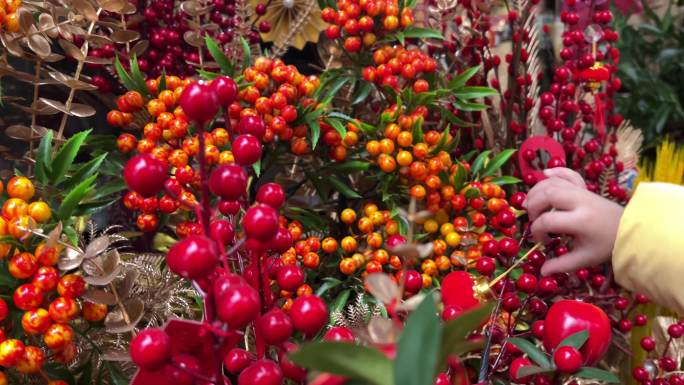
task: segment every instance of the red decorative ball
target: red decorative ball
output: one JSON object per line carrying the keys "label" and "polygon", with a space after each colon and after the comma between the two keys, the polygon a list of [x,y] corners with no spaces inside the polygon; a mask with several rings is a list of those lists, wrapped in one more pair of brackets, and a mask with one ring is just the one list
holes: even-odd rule
{"label": "red decorative ball", "polygon": [[9,311],[7,303],[2,299],[0,299],[0,322],[4,321],[9,313]]}
{"label": "red decorative ball", "polygon": [[599,361],[608,349],[611,341],[611,324],[607,315],[598,306],[575,300],[562,300],[555,303],[549,308],[544,324],[544,336],[543,340],[546,350],[550,352],[565,338],[580,331],[588,330],[589,338],[581,349],[585,364],[591,365]]}
{"label": "red decorative ball", "polygon": [[14,293],[13,298],[14,303],[19,309],[24,310],[30,310],[39,307],[43,300],[43,293],[39,288],[32,284],[23,284],[16,289]]}
{"label": "red decorative ball", "polygon": [[204,236],[198,235],[190,235],[172,246],[167,255],[167,264],[172,271],[184,278],[191,280],[201,278],[209,274],[216,266],[218,259],[218,252],[214,241]]}
{"label": "red decorative ball", "polygon": [[217,95],[211,86],[197,82],[195,82],[186,86],[180,96],[179,103],[187,117],[191,120],[201,125],[214,118],[218,110],[219,104],[219,100]]}
{"label": "red decorative ball", "polygon": [[282,310],[278,308],[274,308],[269,311],[260,317],[258,321],[258,327],[262,334],[266,343],[277,346],[288,340],[291,336],[293,331],[292,323],[289,316]]}
{"label": "red decorative ball", "polygon": [[130,159],[124,167],[123,173],[124,179],[129,189],[145,197],[155,195],[163,189],[168,175],[167,166],[161,161],[149,154],[140,154]]}
{"label": "red decorative ball", "polygon": [[224,245],[232,242],[234,238],[234,230],[232,225],[229,221],[225,220],[214,220],[210,225],[210,230],[211,238],[216,241]]}
{"label": "red decorative ball", "polygon": [[565,373],[575,373],[581,368],[583,359],[582,356],[577,348],[570,346],[564,346],[557,348],[553,355],[554,363],[560,372]]}
{"label": "red decorative ball", "polygon": [[289,231],[285,228],[279,228],[275,235],[272,239],[270,243],[270,248],[277,252],[283,253],[289,249],[292,245],[293,241],[292,236]]}
{"label": "red decorative ball", "polygon": [[319,297],[311,295],[305,295],[307,296],[298,297],[293,303],[290,314],[294,327],[298,330],[309,336],[316,334],[326,323],[328,320],[328,311],[326,303]]}
{"label": "red decorative ball", "polygon": [[242,285],[247,284],[245,280],[242,276],[232,273],[225,273],[217,278],[214,282],[213,289],[213,293],[216,298],[220,300],[231,286]]}
{"label": "red decorative ball", "polygon": [[176,354],[172,359],[173,365],[166,365],[164,369],[167,381],[166,384],[173,385],[192,385],[194,382],[194,377],[189,373],[198,373],[200,370],[200,363],[197,358],[189,354]]}
{"label": "red decorative ball", "polygon": [[328,330],[325,334],[323,338],[328,341],[352,342],[355,340],[355,336],[351,330],[345,327],[341,327],[333,327]]}
{"label": "red decorative ball", "polygon": [[294,291],[305,282],[305,276],[303,270],[299,267],[295,265],[285,265],[278,269],[276,281],[277,281],[278,285],[282,290]]}
{"label": "red decorative ball", "polygon": [[255,360],[255,356],[251,353],[243,349],[237,348],[233,348],[228,352],[224,358],[224,365],[229,373],[236,375],[243,371],[249,364]]}
{"label": "red decorative ball", "polygon": [[234,139],[232,146],[232,151],[236,162],[241,165],[251,165],[259,161],[262,155],[262,145],[259,139],[253,135],[243,134]]}
{"label": "red decorative ball", "polygon": [[304,369],[294,364],[288,357],[288,353],[291,353],[297,350],[297,345],[290,342],[286,342],[282,345],[284,349],[278,352],[278,361],[283,374],[286,378],[290,379],[297,383],[302,383],[306,379],[307,371]]}
{"label": "red decorative ball", "polygon": [[266,132],[266,126],[262,118],[258,116],[252,115],[242,116],[239,121],[237,127],[237,131],[241,134],[248,134],[253,136],[261,140],[264,136]]}
{"label": "red decorative ball", "polygon": [[404,286],[405,290],[409,293],[417,293],[422,287],[423,283],[421,274],[415,270],[407,270],[404,277]]}
{"label": "red decorative ball", "polygon": [[281,385],[283,381],[283,375],[279,366],[273,361],[264,359],[254,362],[245,369],[240,375],[238,379],[238,385]]}
{"label": "red decorative ball", "polygon": [[520,368],[528,366],[534,366],[528,359],[519,357],[514,359],[510,365],[509,372],[512,379],[517,383],[521,383],[525,384],[530,382],[532,380],[532,376],[519,377],[518,372]]}
{"label": "red decorative ball", "polygon": [[245,326],[256,318],[259,313],[259,296],[256,290],[252,287],[248,285],[234,285],[228,287],[223,294],[222,298],[219,299],[217,311],[219,318],[228,324],[231,329],[237,329]]}
{"label": "red decorative ball", "polygon": [[[212,193],[222,198],[226,201],[235,201],[244,195],[247,187],[247,183],[248,175],[242,167],[234,164],[224,164],[213,170],[209,179],[209,187]],[[237,207],[239,208],[239,203]]]}
{"label": "red decorative ball", "polygon": [[237,96],[238,92],[238,87],[235,81],[229,77],[225,76],[219,76],[212,81],[210,85],[214,92],[221,106],[228,108],[235,100]]}
{"label": "red decorative ball", "polygon": [[275,236],[278,231],[279,225],[279,220],[277,211],[269,205],[257,204],[247,210],[243,219],[243,227],[248,237],[253,238],[259,241],[264,242],[271,240]]}
{"label": "red decorative ball", "polygon": [[268,183],[261,186],[258,191],[256,196],[256,200],[261,203],[271,206],[275,209],[279,209],[283,204],[285,200],[285,194],[283,188],[279,184],[275,183]]}
{"label": "red decorative ball", "polygon": [[475,296],[474,288],[475,283],[471,275],[464,271],[453,271],[446,276],[442,283],[442,299],[445,307],[456,306],[463,310],[467,310],[475,307],[479,305],[479,301]]}
{"label": "red decorative ball", "polygon": [[168,334],[160,328],[149,328],[143,330],[136,335],[131,342],[130,347],[130,352],[132,360],[139,368],[150,370],[155,370],[160,368],[171,358],[171,340]]}

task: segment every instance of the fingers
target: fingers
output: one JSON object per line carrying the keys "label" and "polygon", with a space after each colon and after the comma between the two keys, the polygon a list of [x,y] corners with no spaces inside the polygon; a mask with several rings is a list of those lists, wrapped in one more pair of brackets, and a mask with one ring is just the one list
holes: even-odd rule
{"label": "fingers", "polygon": [[530,230],[533,238],[536,242],[544,240],[546,235],[550,233],[563,234],[573,235],[578,231],[577,224],[581,222],[575,219],[574,211],[549,211],[542,214],[532,222]]}
{"label": "fingers", "polygon": [[579,173],[573,170],[567,168],[559,167],[554,168],[546,169],[542,172],[549,178],[559,178],[567,181],[575,185],[584,189],[586,188],[586,184],[584,180]]}
{"label": "fingers", "polygon": [[577,193],[578,187],[571,183],[563,179],[555,178],[550,178],[537,183],[529,192],[526,199],[526,207],[529,219],[533,221],[542,213],[550,209],[569,210],[576,208]]}
{"label": "fingers", "polygon": [[587,256],[586,254],[579,250],[574,250],[559,257],[547,260],[541,268],[541,275],[546,276],[558,273],[571,272],[575,271],[588,265]]}

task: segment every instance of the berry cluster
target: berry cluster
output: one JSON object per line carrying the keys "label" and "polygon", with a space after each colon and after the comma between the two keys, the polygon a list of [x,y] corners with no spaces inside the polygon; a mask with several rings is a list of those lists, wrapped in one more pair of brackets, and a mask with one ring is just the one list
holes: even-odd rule
{"label": "berry cluster", "polygon": [[[43,200],[29,203],[35,194],[34,184],[27,178],[22,176],[15,176],[8,181],[7,186],[8,199],[4,202],[0,222],[0,235],[12,237],[15,243],[0,243],[0,252],[3,257],[10,257],[7,265],[9,274],[21,283],[15,288],[12,297],[13,307],[23,312],[20,324],[25,336],[41,336],[42,344],[53,352],[51,357],[57,361],[69,363],[76,354],[76,348],[73,342],[74,332],[69,322],[79,317],[90,322],[100,322],[107,314],[107,306],[78,300],[86,291],[86,283],[81,275],[73,274],[61,274],[56,268],[63,246],[52,241],[40,242],[31,233],[51,218],[51,210]],[[24,339],[9,339],[5,337],[6,327],[19,327],[8,323],[11,309],[5,301],[0,298],[0,322],[5,324],[0,330],[0,365],[8,368],[12,367],[23,374],[38,374],[47,358],[43,349],[39,346],[25,344]],[[39,340],[31,340],[34,345]]]}
{"label": "berry cluster", "polygon": [[370,49],[379,38],[383,38],[386,34],[394,32],[400,29],[404,29],[412,25],[414,21],[413,13],[410,8],[399,9],[399,3],[395,0],[340,0],[336,1],[337,11],[328,6],[322,10],[322,17],[325,22],[330,23],[326,30],[326,36],[330,39],[337,39],[344,38],[344,47],[346,51],[354,53],[366,49]]}
{"label": "berry cluster", "polygon": [[406,87],[411,87],[415,93],[421,93],[429,90],[429,84],[427,80],[418,78],[422,73],[427,74],[433,73],[437,68],[437,61],[418,49],[406,49],[400,46],[391,47],[387,45],[379,48],[373,52],[373,59],[376,66],[365,67],[362,72],[362,76],[366,81],[389,87],[398,91]]}
{"label": "berry cluster", "polygon": [[19,16],[16,12],[21,5],[21,0],[5,0],[0,3],[0,28],[1,28],[8,32],[20,32]]}

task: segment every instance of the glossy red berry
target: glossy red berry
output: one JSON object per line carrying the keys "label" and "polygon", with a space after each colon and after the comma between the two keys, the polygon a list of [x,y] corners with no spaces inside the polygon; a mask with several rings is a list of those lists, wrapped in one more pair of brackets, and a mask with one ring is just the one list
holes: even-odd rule
{"label": "glossy red berry", "polygon": [[656,348],[656,341],[652,337],[646,336],[641,339],[640,344],[640,345],[644,350],[649,352]]}
{"label": "glossy red berry", "polygon": [[257,204],[246,211],[242,224],[246,234],[249,238],[254,238],[259,241],[264,242],[271,240],[277,233],[279,226],[278,212],[270,206],[261,204]]}
{"label": "glossy red berry", "polygon": [[509,372],[512,379],[517,383],[524,383],[524,384],[528,383],[532,380],[532,376],[519,377],[518,372],[522,367],[530,366],[534,365],[526,358],[519,357],[514,359],[510,365]]}
{"label": "glossy red berry", "polygon": [[238,381],[238,385],[281,385],[283,381],[283,374],[279,366],[273,361],[264,359],[253,362],[239,375]]}
{"label": "glossy red berry", "polygon": [[305,282],[305,276],[303,270],[299,267],[295,265],[285,265],[278,269],[276,277],[276,281],[281,289],[289,291],[294,291]]}
{"label": "glossy red berry", "polygon": [[185,115],[191,120],[201,125],[203,125],[210,120],[214,118],[218,110],[219,102],[217,95],[214,91],[211,86],[197,82],[195,82],[186,86],[183,90],[179,99],[179,103],[182,108]]}
{"label": "glossy red berry", "polygon": [[351,342],[355,341],[355,336],[351,330],[345,327],[336,326],[338,327],[333,327],[328,330],[325,334],[323,338],[328,341]]}
{"label": "glossy red berry", "polygon": [[184,278],[191,280],[195,280],[206,276],[213,271],[218,261],[218,252],[214,241],[202,235],[190,235],[172,246],[167,255],[167,264],[172,271]]}
{"label": "glossy red berry", "polygon": [[225,76],[220,76],[211,81],[211,87],[215,93],[220,105],[227,109],[235,100],[238,93],[238,87],[235,81],[229,77]]}
{"label": "glossy red berry", "polygon": [[288,354],[295,352],[298,346],[293,343],[289,342],[285,342],[283,345],[283,349],[278,352],[278,361],[283,374],[285,377],[297,383],[302,383],[306,379],[307,371],[300,367],[295,364],[289,359]]}
{"label": "glossy red berry", "polygon": [[257,192],[256,200],[261,203],[271,206],[275,209],[279,209],[283,204],[285,200],[285,194],[283,188],[279,184],[275,183],[268,183],[261,186]]}
{"label": "glossy red berry", "polygon": [[319,297],[311,295],[298,297],[294,302],[291,309],[290,314],[294,327],[298,330],[309,336],[316,334],[328,321],[328,311],[326,303]]}
{"label": "glossy red berry", "polygon": [[9,313],[9,311],[7,303],[2,299],[0,299],[0,322],[4,321]]}
{"label": "glossy red berry", "polygon": [[278,308],[274,308],[261,316],[258,320],[258,327],[262,334],[266,343],[277,346],[288,340],[291,336],[293,332],[293,327],[289,316],[285,312]]}
{"label": "glossy red berry", "polygon": [[258,116],[252,115],[248,115],[242,117],[238,123],[237,127],[237,131],[241,134],[248,134],[253,136],[259,139],[263,139],[266,132],[266,126],[262,118]]}
{"label": "glossy red berry", "polygon": [[678,338],[682,337],[683,334],[684,336],[684,328],[682,325],[678,324],[673,324],[668,327],[668,335],[673,338]]}
{"label": "glossy red berry", "polygon": [[166,383],[170,385],[192,385],[194,381],[194,376],[190,373],[198,373],[200,370],[200,363],[197,358],[189,354],[182,353],[174,356],[172,358],[173,365],[170,364],[165,366],[164,371],[167,381]]}
{"label": "glossy red berry", "polygon": [[224,295],[227,291],[229,287],[237,285],[245,285],[246,283],[245,279],[241,276],[237,274],[231,273],[224,273],[217,278],[214,282],[212,290],[214,295],[219,301]]}
{"label": "glossy red berry", "polygon": [[209,180],[209,187],[212,193],[222,198],[227,201],[235,201],[241,197],[246,192],[248,175],[242,167],[234,164],[224,164],[214,169],[211,174]]}
{"label": "glossy red berry", "polygon": [[216,220],[210,223],[210,234],[212,239],[224,245],[232,242],[235,235],[234,230],[232,225],[229,221],[225,220]]}
{"label": "glossy red berry", "polygon": [[228,324],[231,329],[238,329],[245,326],[256,318],[259,312],[259,306],[260,302],[258,293],[254,288],[248,285],[234,285],[227,288],[218,302],[218,314],[219,318]]}
{"label": "glossy red berry", "polygon": [[476,262],[476,270],[482,275],[486,276],[490,276],[494,271],[496,266],[493,258],[487,257],[480,257]]}
{"label": "glossy red berry", "polygon": [[232,151],[236,162],[241,165],[251,165],[260,160],[262,153],[262,145],[257,137],[247,134],[243,134],[234,139],[232,146]]}
{"label": "glossy red berry", "polygon": [[171,357],[171,340],[168,334],[161,329],[155,328],[147,328],[138,333],[131,342],[130,347],[130,352],[133,362],[140,368],[148,370],[156,370],[163,366]]}
{"label": "glossy red berry", "polygon": [[531,274],[525,273],[520,276],[516,282],[516,287],[521,291],[525,293],[531,293],[535,291],[537,287],[537,278]]}
{"label": "glossy red berry", "polygon": [[560,372],[565,373],[575,373],[581,368],[583,359],[582,356],[577,348],[570,346],[563,346],[556,349],[553,356],[554,363]]}
{"label": "glossy red berry", "polygon": [[422,277],[420,273],[415,270],[407,270],[404,276],[404,287],[407,293],[416,293],[421,290],[423,283]]}
{"label": "glossy red berry", "polygon": [[238,213],[240,209],[240,204],[238,201],[230,200],[221,200],[219,203],[219,210],[222,214],[227,216],[230,215],[234,215]]}
{"label": "glossy red berry", "polygon": [[22,310],[30,310],[39,307],[42,302],[43,298],[43,293],[39,288],[32,284],[23,284],[16,289],[13,296],[13,301],[16,306],[17,307]]}
{"label": "glossy red berry", "polygon": [[130,159],[124,167],[123,173],[124,179],[129,189],[145,197],[155,195],[164,188],[164,183],[168,176],[166,164],[149,154],[140,154]]}
{"label": "glossy red berry", "polygon": [[255,360],[255,356],[251,353],[243,349],[237,348],[233,348],[228,352],[224,358],[224,364],[228,372],[235,375],[243,371],[249,364]]}
{"label": "glossy red berry", "polygon": [[277,252],[282,253],[288,250],[292,245],[293,240],[291,235],[289,231],[285,228],[279,228],[276,234],[273,238],[270,243],[270,247]]}

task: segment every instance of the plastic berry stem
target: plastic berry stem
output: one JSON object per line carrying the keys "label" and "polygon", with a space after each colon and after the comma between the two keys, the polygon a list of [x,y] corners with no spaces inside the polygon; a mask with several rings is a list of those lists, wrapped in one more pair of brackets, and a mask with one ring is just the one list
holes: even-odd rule
{"label": "plastic berry stem", "polygon": [[198,127],[199,145],[199,154],[200,180],[202,181],[201,188],[201,197],[200,201],[201,207],[201,217],[200,219],[205,235],[209,235],[210,208],[208,180],[205,150],[206,148],[206,141],[204,135],[205,131],[203,126]]}

